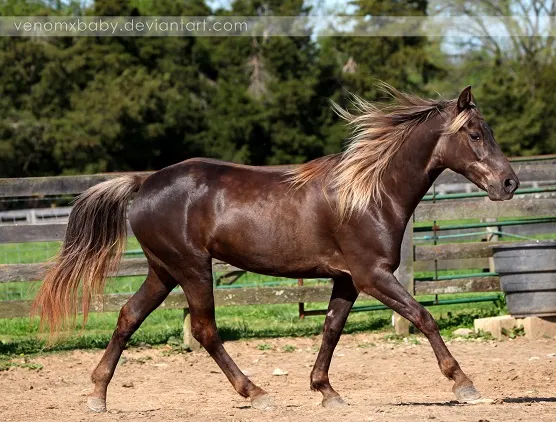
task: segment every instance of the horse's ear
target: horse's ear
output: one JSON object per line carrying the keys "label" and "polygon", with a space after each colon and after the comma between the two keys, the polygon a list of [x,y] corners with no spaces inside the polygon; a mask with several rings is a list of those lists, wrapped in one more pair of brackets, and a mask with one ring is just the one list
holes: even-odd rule
{"label": "horse's ear", "polygon": [[473,96],[471,92],[471,86],[467,86],[459,95],[457,103],[458,113],[469,108],[471,108],[475,106]]}

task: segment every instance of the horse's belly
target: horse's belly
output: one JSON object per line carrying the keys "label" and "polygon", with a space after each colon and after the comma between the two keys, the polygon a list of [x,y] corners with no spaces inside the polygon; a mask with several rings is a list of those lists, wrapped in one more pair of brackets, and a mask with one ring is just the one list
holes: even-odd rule
{"label": "horse's belly", "polygon": [[213,257],[247,271],[274,276],[297,278],[307,278],[330,277],[347,272],[340,253],[332,248],[324,248],[313,245],[300,245],[297,241],[292,244],[279,242],[275,239],[264,238],[259,240],[247,239],[232,244],[226,241],[214,242],[210,247],[209,251]]}
{"label": "horse's belly", "polygon": [[278,277],[297,278],[317,278],[332,277],[348,272],[337,268],[333,268],[325,262],[307,262],[289,263],[285,264],[268,259],[261,260],[253,259],[246,260],[233,256],[214,256],[214,257],[244,270],[255,273]]}

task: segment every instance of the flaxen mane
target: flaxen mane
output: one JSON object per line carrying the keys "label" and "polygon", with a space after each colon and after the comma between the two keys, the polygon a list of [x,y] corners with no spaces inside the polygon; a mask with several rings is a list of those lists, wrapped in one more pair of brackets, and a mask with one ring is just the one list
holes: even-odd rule
{"label": "flaxen mane", "polygon": [[341,221],[367,208],[373,200],[380,204],[384,188],[382,178],[393,158],[413,130],[436,113],[451,111],[444,127],[444,133],[453,134],[460,130],[477,112],[475,108],[468,109],[454,116],[456,104],[456,100],[439,100],[423,99],[417,96],[403,93],[385,83],[378,86],[393,99],[390,103],[372,103],[352,94],[351,98],[356,114],[342,108],[336,103],[332,101],[332,107],[337,114],[346,121],[353,130],[347,147],[337,160],[338,155],[327,156],[306,163],[290,171],[288,179],[296,189],[320,176],[326,185],[336,190],[338,194],[337,209]]}

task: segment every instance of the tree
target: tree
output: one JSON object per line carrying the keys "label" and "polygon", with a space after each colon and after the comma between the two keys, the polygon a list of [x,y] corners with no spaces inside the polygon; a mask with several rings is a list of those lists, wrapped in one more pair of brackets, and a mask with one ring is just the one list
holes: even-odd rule
{"label": "tree", "polygon": [[[487,121],[493,126],[498,141],[505,152],[512,155],[552,154],[556,149],[556,100],[553,95],[556,85],[556,55],[554,47],[554,37],[537,36],[543,17],[553,16],[556,12],[556,0],[481,0],[475,1],[453,0],[442,4],[437,11],[466,15],[475,23],[473,33],[460,40],[459,48],[465,53],[453,65],[451,74],[456,78],[472,83],[478,103]],[[501,37],[492,32],[490,22],[483,16],[499,16],[497,31],[504,30],[511,37]]]}
{"label": "tree", "polygon": [[[381,79],[398,89],[423,94],[428,94],[427,86],[431,81],[444,75],[441,68],[431,52],[431,44],[425,37],[359,37],[344,36],[327,38],[320,40],[322,48],[321,60],[323,66],[333,70],[338,88],[331,97],[342,106],[349,107],[348,91],[370,100],[382,99],[383,94],[377,90],[376,84]],[[356,15],[360,17],[385,16],[425,16],[427,11],[427,0],[358,0],[350,3],[357,8]],[[346,131],[341,129],[342,122],[329,119],[328,138],[327,145],[339,145],[338,135]],[[374,23],[372,19],[368,22],[360,23],[356,30],[372,32]]]}
{"label": "tree", "polygon": [[[322,109],[327,108],[326,99],[319,90],[318,49],[316,43],[309,37],[235,37],[210,39],[214,69],[216,92],[209,106],[208,130],[205,136],[210,152],[219,157],[255,164],[279,164],[305,161],[322,154],[324,150],[324,140],[322,134]],[[221,15],[234,15],[253,16],[270,14],[289,16],[306,15],[309,11],[301,0],[279,1],[249,1],[239,0],[232,3],[232,11],[219,11]]]}
{"label": "tree", "polygon": [[[196,141],[204,128],[207,86],[203,71],[209,61],[209,54],[196,38],[88,38],[8,39],[3,41],[7,47],[0,52],[0,92],[4,94],[0,103],[5,118],[0,123],[0,146],[2,166],[8,174],[35,175],[159,168],[194,155],[203,155],[206,149]],[[140,7],[154,7],[146,14],[208,14],[211,10],[201,1],[189,2],[178,7],[176,2],[164,1]],[[86,14],[140,14],[132,1],[101,0],[82,12]]]}
{"label": "tree", "polygon": [[[513,155],[551,153],[556,148],[556,66],[552,37],[511,38],[509,43],[490,37],[467,37],[455,59],[440,42],[422,37],[334,37],[318,39],[310,35],[303,37],[135,37],[0,38],[0,166],[3,176],[32,176],[130,170],[157,169],[194,156],[208,156],[248,164],[280,164],[301,162],[340,150],[348,131],[327,105],[329,98],[349,107],[347,90],[373,101],[383,97],[375,88],[377,80],[384,80],[399,89],[429,96],[437,90],[451,96],[470,83],[487,120],[493,125],[503,149]],[[234,0],[230,10],[211,10],[204,0],[179,1],[171,0],[22,1],[0,0],[0,15],[126,15],[141,16],[264,15],[305,16],[312,12],[303,0]],[[554,11],[556,0],[541,3],[537,0],[454,0],[431,8],[426,0],[354,0],[348,10],[368,19],[357,30],[373,30],[378,23],[373,17],[384,15],[425,16],[429,11],[446,12],[445,6],[462,7],[460,14],[530,11],[523,30],[531,31],[542,16]]]}

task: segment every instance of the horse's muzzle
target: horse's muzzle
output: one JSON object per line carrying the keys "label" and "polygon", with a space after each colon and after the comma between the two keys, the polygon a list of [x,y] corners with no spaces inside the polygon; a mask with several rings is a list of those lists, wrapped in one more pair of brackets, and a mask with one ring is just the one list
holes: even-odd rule
{"label": "horse's muzzle", "polygon": [[514,175],[513,177],[505,178],[502,180],[489,182],[487,191],[488,195],[491,200],[496,201],[508,200],[512,198],[515,192],[519,186],[519,180]]}

